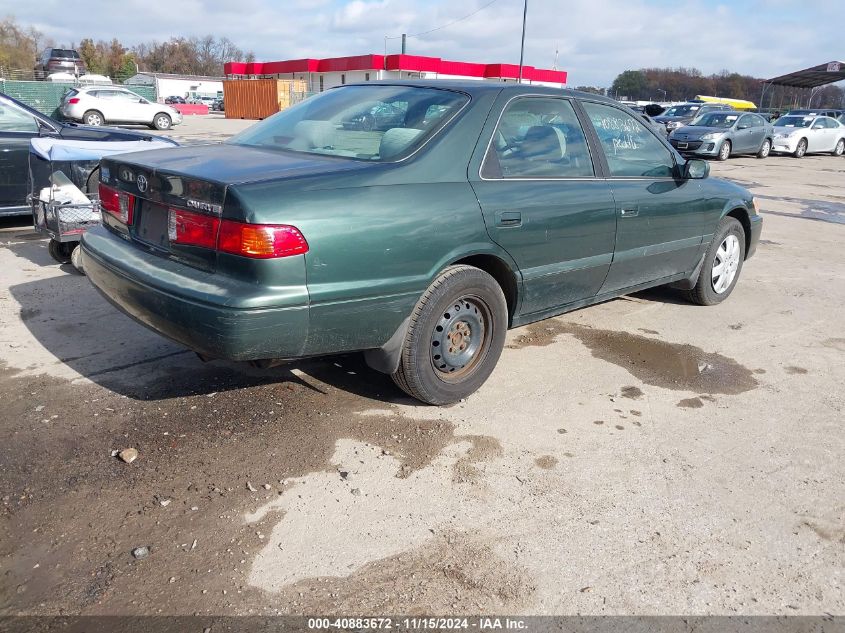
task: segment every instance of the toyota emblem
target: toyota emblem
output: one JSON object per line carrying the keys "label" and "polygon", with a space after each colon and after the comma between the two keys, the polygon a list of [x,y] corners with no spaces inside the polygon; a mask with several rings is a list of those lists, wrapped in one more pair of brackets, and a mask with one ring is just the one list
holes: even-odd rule
{"label": "toyota emblem", "polygon": [[144,175],[140,174],[137,177],[137,186],[139,191],[143,193],[147,191],[148,187],[148,180]]}

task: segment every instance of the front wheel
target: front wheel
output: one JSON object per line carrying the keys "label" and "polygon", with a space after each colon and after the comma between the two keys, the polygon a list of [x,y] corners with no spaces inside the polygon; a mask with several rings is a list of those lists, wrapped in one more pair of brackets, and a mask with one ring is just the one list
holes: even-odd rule
{"label": "front wheel", "polygon": [[406,393],[427,404],[440,405],[455,403],[476,391],[490,376],[502,352],[508,323],[507,304],[501,287],[490,275],[477,268],[464,265],[455,265],[444,270],[423,295],[412,312],[401,354],[399,369],[391,376],[395,383]]}
{"label": "front wheel", "polygon": [[798,158],[802,158],[806,154],[807,148],[807,139],[801,139],[796,147],[796,149],[793,153],[793,157]]}
{"label": "front wheel", "polygon": [[719,151],[718,158],[719,161],[723,161],[727,160],[730,156],[731,152],[731,143],[729,140],[725,140],[721,146]]}
{"label": "front wheel", "polygon": [[153,124],[156,130],[167,130],[171,127],[172,123],[170,116],[164,113],[159,113],[154,117]]}
{"label": "front wheel", "polygon": [[842,156],[845,152],[845,138],[843,138],[838,141],[831,155],[838,156]]}
{"label": "front wheel", "polygon": [[761,147],[757,153],[756,156],[761,159],[766,158],[769,154],[771,150],[771,142],[769,139],[765,139]]}
{"label": "front wheel", "polygon": [[714,305],[722,302],[731,294],[739,278],[745,257],[745,233],[741,223],[733,217],[727,216],[721,220],[705,255],[705,260],[695,287],[688,292],[689,300],[699,305]]}

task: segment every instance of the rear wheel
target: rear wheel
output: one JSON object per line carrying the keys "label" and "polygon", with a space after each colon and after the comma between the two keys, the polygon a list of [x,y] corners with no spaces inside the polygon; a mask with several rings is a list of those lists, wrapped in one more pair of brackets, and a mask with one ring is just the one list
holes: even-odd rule
{"label": "rear wheel", "polygon": [[450,404],[468,396],[482,386],[492,372],[503,350],[508,317],[506,300],[500,286],[491,276],[479,269],[464,265],[456,265],[446,269],[425,292],[413,311],[402,350],[399,368],[392,376],[396,384],[408,394],[425,403],[435,405]]}
{"label": "rear wheel", "polygon": [[845,152],[845,138],[841,138],[837,143],[831,155],[838,156],[842,156]]}
{"label": "rear wheel", "polygon": [[98,111],[94,110],[90,110],[85,112],[82,119],[84,124],[90,126],[102,126],[105,122],[103,115]]}
{"label": "rear wheel", "polygon": [[763,143],[760,148],[756,155],[759,158],[766,158],[769,154],[771,150],[771,141],[768,139],[764,139]]}
{"label": "rear wheel", "polygon": [[730,156],[731,152],[731,143],[729,140],[725,140],[721,146],[719,151],[718,158],[719,161],[723,161],[727,160]]}
{"label": "rear wheel", "polygon": [[158,130],[166,130],[171,127],[172,123],[170,116],[165,113],[159,113],[154,117],[153,122],[153,126]]}
{"label": "rear wheel", "polygon": [[705,261],[695,287],[688,292],[688,298],[694,303],[701,305],[715,305],[726,299],[732,292],[739,278],[745,256],[745,233],[741,223],[733,217],[727,216],[721,220],[705,255]]}
{"label": "rear wheel", "polygon": [[795,150],[792,155],[796,158],[802,158],[806,154],[807,148],[807,139],[801,139],[798,143]]}
{"label": "rear wheel", "polygon": [[48,252],[59,264],[66,264],[71,262],[71,257],[76,243],[72,242],[67,242],[63,243],[56,240],[51,239],[48,244]]}

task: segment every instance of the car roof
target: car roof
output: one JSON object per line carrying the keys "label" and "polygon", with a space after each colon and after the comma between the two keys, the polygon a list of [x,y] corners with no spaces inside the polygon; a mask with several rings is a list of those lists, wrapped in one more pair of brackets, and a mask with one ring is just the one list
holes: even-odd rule
{"label": "car roof", "polygon": [[500,92],[517,96],[521,94],[534,95],[566,96],[589,99],[616,105],[623,105],[614,99],[591,93],[582,92],[566,88],[558,88],[529,84],[510,83],[478,80],[438,80],[382,80],[347,84],[331,89],[336,89],[351,86],[360,86],[383,85],[418,87],[449,90],[465,92],[471,96]]}

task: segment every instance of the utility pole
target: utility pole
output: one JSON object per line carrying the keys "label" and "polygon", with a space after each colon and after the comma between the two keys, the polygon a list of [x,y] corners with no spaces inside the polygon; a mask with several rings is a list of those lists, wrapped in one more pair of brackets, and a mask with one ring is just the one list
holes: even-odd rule
{"label": "utility pole", "polygon": [[521,46],[519,68],[519,77],[518,82],[522,84],[523,76],[524,46],[525,42],[526,23],[527,11],[527,0],[524,0],[523,22],[522,27],[522,33]]}
{"label": "utility pole", "polygon": [[401,37],[401,54],[406,54],[406,34],[403,33]]}

